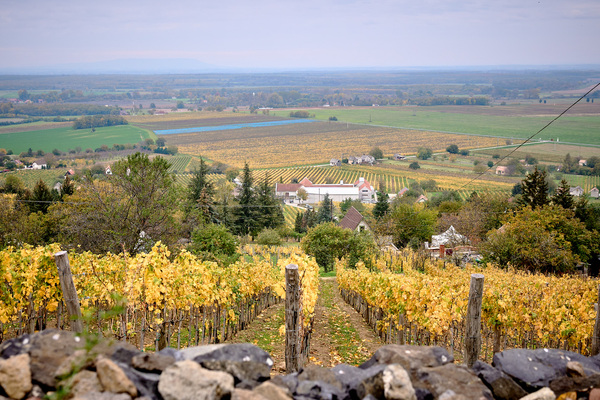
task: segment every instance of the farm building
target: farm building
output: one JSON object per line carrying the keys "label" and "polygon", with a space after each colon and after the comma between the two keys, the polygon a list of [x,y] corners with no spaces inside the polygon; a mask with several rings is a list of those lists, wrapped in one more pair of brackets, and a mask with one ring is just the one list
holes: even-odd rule
{"label": "farm building", "polygon": [[570,195],[574,196],[579,197],[583,195],[584,191],[580,186],[575,186],[577,187],[571,187],[569,191]]}
{"label": "farm building", "polygon": [[341,161],[337,159],[333,158],[330,161],[330,166],[341,166]]}
{"label": "farm building", "polygon": [[398,153],[397,153],[395,154],[394,155],[394,160],[402,160],[406,159],[406,157]]}
{"label": "farm building", "polygon": [[339,222],[339,226],[343,228],[350,229],[350,230],[358,232],[371,229],[360,212],[353,207],[351,207],[346,213],[343,219]]}
{"label": "farm building", "polygon": [[590,190],[590,197],[598,199],[600,196],[599,189],[596,187],[595,187]]}
{"label": "farm building", "polygon": [[496,174],[499,175],[510,175],[512,172],[510,167],[508,166],[497,166],[496,169]]}
{"label": "farm building", "polygon": [[428,199],[425,195],[421,195],[417,198],[416,202],[419,203],[423,203],[428,201]]}
{"label": "farm building", "polygon": [[310,204],[320,203],[327,194],[331,200],[338,202],[344,201],[349,198],[353,200],[359,200],[363,202],[372,202],[375,194],[375,190],[371,184],[363,178],[359,178],[359,180],[353,184],[344,184],[342,180],[339,184],[314,184],[307,178],[305,178],[297,184],[286,184],[276,183],[276,196],[288,201],[292,201],[297,199],[298,191],[301,188],[305,190],[308,195],[306,202]]}
{"label": "farm building", "polygon": [[579,161],[579,166],[586,166],[587,164],[587,160],[583,159],[582,159],[580,160]]}
{"label": "farm building", "polygon": [[409,191],[409,189],[405,187],[399,191],[397,195],[398,197],[402,197],[405,193]]}
{"label": "farm building", "polygon": [[348,158],[348,164],[352,165],[353,164],[358,164],[359,162],[357,158],[358,157],[350,156]]}

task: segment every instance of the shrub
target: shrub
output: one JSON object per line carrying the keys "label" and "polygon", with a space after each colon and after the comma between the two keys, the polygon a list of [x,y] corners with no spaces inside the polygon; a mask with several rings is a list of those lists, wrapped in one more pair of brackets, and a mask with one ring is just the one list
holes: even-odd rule
{"label": "shrub", "polygon": [[415,161],[416,162],[412,162],[409,166],[409,168],[413,169],[414,170],[419,169],[420,167],[419,163]]}
{"label": "shrub", "polygon": [[258,236],[256,240],[258,244],[265,245],[274,246],[278,246],[282,244],[282,238],[276,230],[272,229],[266,229],[261,231]]}

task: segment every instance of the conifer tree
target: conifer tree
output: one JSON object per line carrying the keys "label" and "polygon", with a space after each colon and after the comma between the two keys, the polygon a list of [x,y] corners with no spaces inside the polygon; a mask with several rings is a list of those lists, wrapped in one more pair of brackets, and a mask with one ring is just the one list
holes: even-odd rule
{"label": "conifer tree", "polygon": [[570,192],[570,187],[567,181],[564,178],[560,183],[559,187],[557,188],[555,194],[551,198],[552,203],[560,206],[566,209],[574,209],[575,205],[574,199]]}
{"label": "conifer tree", "polygon": [[376,205],[374,207],[373,212],[373,216],[378,220],[385,216],[388,213],[389,209],[389,204],[388,200],[389,196],[386,193],[378,192],[377,201]]}
{"label": "conifer tree", "polygon": [[548,193],[548,184],[546,180],[547,175],[546,171],[541,171],[535,166],[535,170],[526,177],[521,183],[522,191],[521,204],[528,206],[535,210],[538,207],[542,207],[549,204]]}
{"label": "conifer tree", "polygon": [[258,232],[259,227],[258,222],[258,218],[256,197],[253,188],[253,178],[248,163],[245,164],[242,174],[242,185],[238,199],[238,207],[235,208],[234,215],[234,227],[237,234],[242,235],[250,234],[254,237]]}
{"label": "conifer tree", "polygon": [[329,193],[326,193],[321,204],[317,214],[317,223],[319,224],[327,222],[331,222],[333,219],[333,205],[332,201],[329,197]]}

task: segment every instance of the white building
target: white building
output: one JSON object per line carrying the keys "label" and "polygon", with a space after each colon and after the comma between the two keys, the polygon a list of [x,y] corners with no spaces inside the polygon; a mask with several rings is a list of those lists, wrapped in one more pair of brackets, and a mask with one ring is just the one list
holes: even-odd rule
{"label": "white building", "polygon": [[372,202],[376,201],[375,196],[375,191],[372,185],[362,177],[358,181],[353,184],[345,184],[341,180],[339,184],[313,184],[308,178],[304,178],[300,183],[294,184],[276,184],[276,195],[287,201],[297,200],[298,190],[302,188],[308,195],[305,203],[314,204],[320,203],[327,194],[332,201],[340,202],[349,198],[352,200],[359,200],[362,202]]}

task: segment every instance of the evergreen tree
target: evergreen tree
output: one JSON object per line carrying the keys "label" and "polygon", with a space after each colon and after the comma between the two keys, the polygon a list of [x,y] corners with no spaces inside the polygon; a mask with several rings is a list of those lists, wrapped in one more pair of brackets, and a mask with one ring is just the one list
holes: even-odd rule
{"label": "evergreen tree", "polygon": [[61,187],[60,194],[62,200],[66,195],[72,195],[75,191],[75,189],[73,181],[71,180],[69,175],[68,174],[65,178]]}
{"label": "evergreen tree", "polygon": [[298,233],[303,233],[307,230],[303,227],[303,215],[299,212],[297,212],[294,225],[294,231]]}
{"label": "evergreen tree", "polygon": [[317,223],[319,224],[327,222],[331,222],[333,219],[333,205],[332,201],[329,197],[328,193],[326,193],[321,204],[317,214]]}
{"label": "evergreen tree", "polygon": [[378,192],[378,199],[376,204],[374,207],[373,212],[373,216],[378,220],[385,216],[388,213],[389,209],[389,201],[388,203],[389,196],[385,193]]}
{"label": "evergreen tree", "polygon": [[547,175],[546,171],[541,171],[535,166],[535,170],[524,179],[521,184],[522,190],[522,196],[520,200],[521,204],[530,206],[534,210],[538,207],[542,207],[549,204],[548,193],[548,184],[546,180]]}
{"label": "evergreen tree", "polygon": [[39,211],[45,214],[51,204],[55,200],[52,195],[51,191],[45,183],[45,182],[40,179],[37,183],[35,187],[31,198],[30,209],[31,212],[37,212]]}
{"label": "evergreen tree", "polygon": [[213,202],[212,198],[214,194],[214,187],[208,180],[208,174],[210,169],[203,159],[200,159],[200,167],[194,170],[192,178],[188,186],[188,202],[187,213],[189,219],[192,210],[196,210],[199,213],[198,218],[207,223],[214,220],[214,215]]}
{"label": "evergreen tree", "polygon": [[304,231],[306,231],[311,228],[315,226],[317,223],[316,213],[312,210],[308,210],[304,213],[302,221],[302,227]]}
{"label": "evergreen tree", "polygon": [[285,221],[281,204],[275,196],[273,189],[270,185],[268,173],[267,173],[264,180],[258,190],[257,198],[258,206],[258,218],[259,230],[266,228],[275,228],[282,225]]}
{"label": "evergreen tree", "polygon": [[258,218],[256,197],[253,188],[253,178],[248,163],[245,164],[242,174],[242,185],[238,199],[238,207],[235,208],[233,221],[235,232],[240,235],[246,235],[250,234],[254,236],[258,233],[259,227],[258,223]]}
{"label": "evergreen tree", "polygon": [[567,181],[564,178],[560,183],[559,187],[557,188],[555,194],[551,198],[552,203],[560,206],[566,209],[574,209],[575,205],[573,196],[570,193],[570,187]]}

